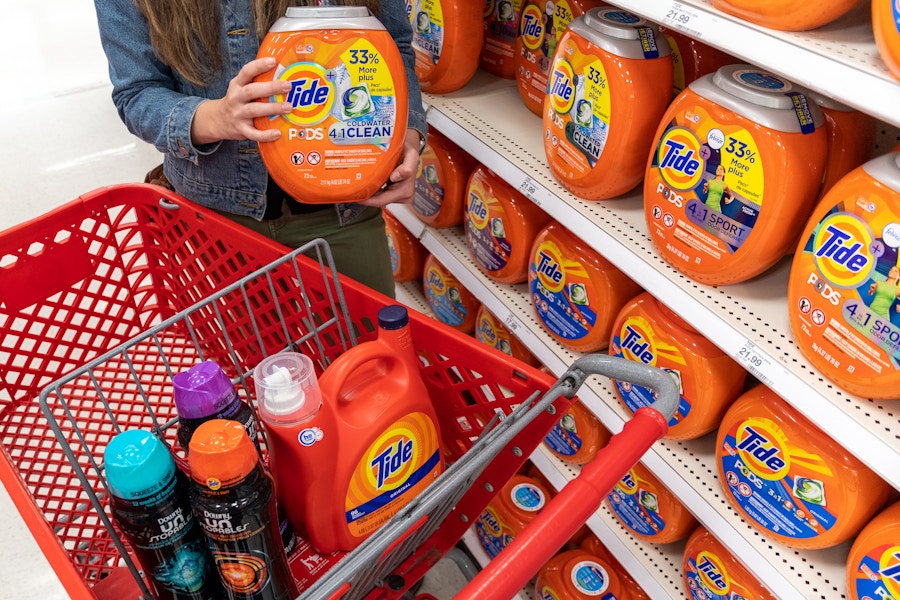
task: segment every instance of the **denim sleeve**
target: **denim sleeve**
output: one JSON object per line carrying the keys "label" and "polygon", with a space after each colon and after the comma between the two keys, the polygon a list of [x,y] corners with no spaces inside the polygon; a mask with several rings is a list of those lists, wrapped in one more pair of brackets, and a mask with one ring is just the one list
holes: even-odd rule
{"label": "denim sleeve", "polygon": [[153,51],[146,22],[131,0],[94,0],[101,41],[108,63],[110,80],[113,86],[112,98],[120,117],[130,132],[165,153],[197,163],[197,154],[206,154],[215,150],[216,144],[206,146],[200,151],[191,144],[190,127],[197,107],[205,98],[181,93],[178,89],[178,82],[172,70],[158,60]]}
{"label": "denim sleeve", "polygon": [[409,107],[408,127],[427,135],[428,128],[425,111],[422,100],[420,85],[415,72],[415,52],[412,47],[413,32],[407,14],[406,4],[404,0],[380,0],[379,18],[394,39],[401,53],[405,67],[408,85]]}

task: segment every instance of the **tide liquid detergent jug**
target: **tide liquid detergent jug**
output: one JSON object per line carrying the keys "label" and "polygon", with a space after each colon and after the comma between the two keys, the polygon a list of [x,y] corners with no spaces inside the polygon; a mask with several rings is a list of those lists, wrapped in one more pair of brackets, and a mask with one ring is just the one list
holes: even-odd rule
{"label": "tide liquid detergent jug", "polygon": [[720,285],[744,281],[760,274],[782,258],[795,241],[804,220],[814,206],[821,185],[827,152],[827,136],[820,108],[792,83],[748,65],[729,65],[690,84],[670,105],[657,131],[644,182],[644,208],[650,236],[662,257],[678,270],[701,284]]}
{"label": "tide liquid detergent jug", "polygon": [[607,444],[612,435],[600,422],[589,409],[584,406],[580,401],[575,400],[568,409],[545,437],[543,441],[546,447],[558,458],[564,462],[574,465],[583,465],[593,460],[599,450]]}
{"label": "tide liquid detergent jug", "polygon": [[802,233],[793,261],[788,283],[788,310],[791,328],[798,346],[807,360],[838,386],[853,394],[880,399],[900,398],[900,304],[897,300],[900,279],[900,153],[890,153],[871,160],[842,178],[825,196],[813,212]]}
{"label": "tide liquid detergent jug", "polygon": [[716,452],[719,477],[727,498],[740,514],[769,537],[793,548],[818,549],[830,547],[852,538],[886,502],[890,488],[884,481],[765,386],[758,385],[741,396],[724,416],[717,435]]}
{"label": "tide liquid detergent jug", "polygon": [[768,591],[731,552],[705,528],[699,527],[688,539],[683,554],[682,567],[683,579],[688,596],[693,600],[706,600],[713,598],[727,600],[776,600],[775,596]]}
{"label": "tide liquid detergent jug", "polygon": [[296,527],[300,528],[319,552],[351,551],[438,477],[444,468],[438,420],[419,372],[419,363],[409,332],[407,308],[393,304],[378,311],[378,339],[358,344],[331,362],[317,382],[312,360],[302,354],[285,352],[267,357],[253,371],[260,414],[266,428],[271,468],[276,479],[279,498]]}
{"label": "tide liquid detergent jug", "polygon": [[531,245],[536,235],[551,219],[543,210],[485,166],[480,164],[470,176],[466,191],[465,229],[467,245],[475,263],[482,272],[498,283],[516,284],[526,281],[528,275]]}
{"label": "tide liquid detergent jug", "polygon": [[517,87],[524,104],[535,115],[541,116],[545,96],[547,92],[549,71],[559,40],[573,19],[582,15],[590,8],[599,6],[603,3],[599,0],[524,0],[515,43],[515,68]]}
{"label": "tide liquid detergent jug", "polygon": [[579,543],[579,547],[589,553],[602,559],[614,568],[617,575],[624,583],[631,594],[633,600],[650,600],[650,596],[640,587],[625,568],[624,569],[615,557],[597,537],[594,533],[588,532]]}
{"label": "tide liquid detergent jug", "polygon": [[479,341],[532,366],[538,366],[539,362],[522,342],[515,336],[510,331],[495,315],[482,304],[478,309],[476,315],[475,338]]}
{"label": "tide liquid detergent jug", "polygon": [[[626,304],[619,313],[613,327],[608,354],[663,369],[669,373],[679,385],[680,397],[676,414],[669,423],[669,430],[665,438],[675,440],[694,439],[715,429],[727,408],[743,391],[746,371],[738,364],[666,306],[645,291]],[[627,382],[615,381],[615,390],[621,402],[632,414],[639,408],[653,403],[654,393],[650,389]]]}
{"label": "tide liquid detergent jug", "polygon": [[572,20],[560,39],[550,67],[548,90],[543,101],[544,148],[551,171],[564,187],[577,196],[591,200],[602,200],[616,197],[633,188],[642,181],[654,133],[671,99],[673,66],[668,42],[655,25],[630,13],[609,7],[591,8],[583,15]]}
{"label": "tide liquid detergent jug", "polygon": [[822,94],[810,91],[809,95],[819,107],[825,118],[826,129],[828,136],[828,148],[824,178],[819,194],[820,198],[831,189],[835,183],[852,170],[869,160],[872,156],[876,134],[876,120],[868,114],[856,110]]}
{"label": "tide liquid detergent jug", "polygon": [[636,536],[654,544],[664,544],[682,540],[692,533],[697,525],[697,521],[672,492],[667,489],[643,464],[637,462],[614,487],[607,496],[607,505],[620,523]]}
{"label": "tide liquid detergent jug", "polygon": [[384,218],[394,280],[398,282],[407,282],[417,280],[421,277],[428,252],[417,238],[395,217],[388,210],[382,212]]}
{"label": "tide liquid detergent jug", "polygon": [[900,79],[900,7],[895,0],[871,0],[871,16],[874,35],[878,52],[892,76],[896,79]]}
{"label": "tide liquid detergent jug", "polygon": [[486,0],[484,11],[484,35],[483,46],[479,64],[482,69],[498,77],[505,79],[515,79],[515,43],[523,4],[524,0]]}
{"label": "tide liquid detergent jug", "polygon": [[490,557],[494,557],[516,537],[539,513],[550,499],[550,492],[539,481],[524,475],[516,474],[507,482],[490,502],[476,521],[475,527],[480,543]]}
{"label": "tide liquid detergent jug", "polygon": [[900,562],[900,502],[896,502],[881,512],[866,525],[858,535],[852,545],[847,561],[847,586],[849,597],[854,600],[884,598],[900,598],[900,577],[898,573]]}
{"label": "tide liquid detergent jug", "polygon": [[431,127],[427,143],[421,155],[415,182],[415,194],[412,205],[413,212],[429,226],[436,228],[444,228],[462,224],[464,217],[465,192],[470,175],[477,165],[477,161],[448,138]]}
{"label": "tide liquid detergent jug", "polygon": [[449,93],[462,87],[471,79],[478,67],[483,41],[483,6],[470,0],[406,0],[407,14],[411,23],[413,34],[412,46],[416,54],[415,69],[422,91],[435,94]]}
{"label": "tide liquid detergent jug", "polygon": [[666,38],[672,51],[673,65],[673,97],[683,91],[687,85],[705,75],[713,73],[721,67],[740,61],[732,56],[714,47],[708,45],[671,28],[660,26],[659,30]]}
{"label": "tide liquid detergent jug", "polygon": [[575,549],[559,553],[544,565],[539,571],[534,583],[535,597],[543,599],[566,600],[586,600],[597,597],[610,600],[634,600],[626,581],[619,577],[617,569],[604,559],[580,549]]}
{"label": "tide liquid detergent jug", "polygon": [[713,7],[757,25],[783,31],[802,31],[817,28],[841,17],[859,3],[859,0],[829,0],[813,3],[802,0],[711,0]]}
{"label": "tide liquid detergent jug", "polygon": [[475,296],[464,287],[433,255],[429,254],[426,258],[423,270],[423,290],[426,300],[436,319],[464,333],[472,333],[475,327],[477,313],[480,303]]}
{"label": "tide liquid detergent jug", "polygon": [[577,352],[590,352],[607,347],[613,324],[622,307],[642,291],[639,286],[582,240],[557,223],[553,221],[538,233],[531,248],[528,281],[532,304],[538,319],[549,334],[565,347]]}
{"label": "tide liquid detergent jug", "polygon": [[262,42],[257,57],[274,57],[277,61],[275,69],[258,77],[257,81],[281,80],[291,82],[289,93],[269,98],[274,102],[290,102],[294,108],[289,114],[254,119],[259,130],[278,129],[282,134],[275,142],[259,143],[261,157],[274,180],[289,194],[301,202],[315,204],[357,201],[369,198],[385,183],[401,158],[407,129],[408,107],[407,85],[403,63],[395,42],[377,18],[371,15],[365,7],[289,7],[284,17],[278,19]]}

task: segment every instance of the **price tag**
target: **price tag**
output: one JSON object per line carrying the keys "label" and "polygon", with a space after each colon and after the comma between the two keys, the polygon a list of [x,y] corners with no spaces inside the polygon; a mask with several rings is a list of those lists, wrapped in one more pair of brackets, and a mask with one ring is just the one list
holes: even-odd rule
{"label": "price tag", "polygon": [[702,27],[700,23],[700,13],[691,7],[677,2],[673,2],[670,8],[667,10],[663,20],[663,24],[689,34],[693,37],[698,39],[702,37]]}
{"label": "price tag", "polygon": [[530,177],[526,176],[522,183],[519,185],[518,190],[520,192],[530,200],[540,207],[540,203],[536,196],[538,188],[537,183]]}
{"label": "price tag", "polygon": [[513,332],[517,331],[519,327],[519,322],[512,313],[508,313],[504,320],[504,323],[507,328],[508,329]]}
{"label": "price tag", "polygon": [[739,350],[736,358],[745,368],[749,372],[766,385],[771,386],[772,382],[771,377],[768,375],[773,367],[772,361],[755,346],[749,339]]}

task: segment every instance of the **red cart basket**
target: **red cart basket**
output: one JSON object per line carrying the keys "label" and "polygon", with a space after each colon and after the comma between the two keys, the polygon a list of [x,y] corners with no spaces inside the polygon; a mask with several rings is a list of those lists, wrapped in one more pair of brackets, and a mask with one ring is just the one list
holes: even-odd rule
{"label": "red cart basket", "polygon": [[[126,185],[99,189],[41,217],[0,234],[0,423],[5,461],[0,459],[0,477],[66,589],[72,598],[149,598],[149,592],[127,546],[108,517],[102,455],[111,437],[128,428],[153,430],[175,448],[176,417],[170,378],[203,360],[216,360],[232,378],[241,396],[253,405],[251,374],[254,366],[266,356],[289,348],[310,355],[321,370],[349,347],[375,337],[377,311],[392,300],[336,274],[327,245],[320,240],[294,252],[153,185]],[[449,468],[438,480],[358,549],[341,558],[328,556],[330,568],[313,576],[300,560],[291,560],[292,570],[309,598],[397,598],[458,542],[500,487],[515,473],[564,411],[587,374],[598,373],[653,387],[673,410],[677,396],[672,380],[661,371],[599,355],[582,358],[558,381],[432,319],[411,310],[411,329],[423,375],[438,414]],[[491,589],[490,597],[508,597],[596,510],[608,490],[665,430],[667,417],[654,409],[642,409],[602,454],[543,511],[541,519],[491,564],[499,574],[482,573],[466,590]],[[542,531],[539,544],[530,544],[531,531]],[[505,566],[512,557],[517,569]]]}

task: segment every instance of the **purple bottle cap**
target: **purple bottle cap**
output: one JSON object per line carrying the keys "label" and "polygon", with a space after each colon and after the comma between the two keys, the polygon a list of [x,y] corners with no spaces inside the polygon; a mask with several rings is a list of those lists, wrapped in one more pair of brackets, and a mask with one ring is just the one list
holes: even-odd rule
{"label": "purple bottle cap", "polygon": [[186,419],[204,418],[221,412],[235,400],[236,392],[231,382],[219,365],[212,361],[206,361],[193,367],[187,371],[176,374],[173,378],[174,390],[174,400],[179,417]]}

